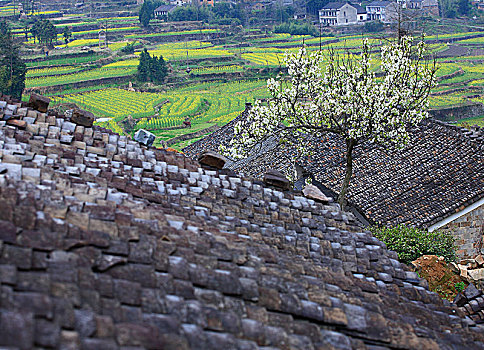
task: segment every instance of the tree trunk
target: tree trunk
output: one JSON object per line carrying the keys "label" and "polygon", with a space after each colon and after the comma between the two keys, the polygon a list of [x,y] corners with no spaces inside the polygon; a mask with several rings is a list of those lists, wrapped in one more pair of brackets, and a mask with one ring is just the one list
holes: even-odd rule
{"label": "tree trunk", "polygon": [[356,144],[356,140],[352,139],[346,139],[346,172],[344,180],[337,201],[340,205],[342,210],[344,209],[346,202],[346,195],[352,175],[352,153],[353,149]]}

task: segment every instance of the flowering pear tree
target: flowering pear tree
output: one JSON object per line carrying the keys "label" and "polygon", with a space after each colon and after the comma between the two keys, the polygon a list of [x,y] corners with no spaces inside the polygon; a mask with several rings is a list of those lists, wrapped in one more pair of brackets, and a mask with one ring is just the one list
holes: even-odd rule
{"label": "flowering pear tree", "polygon": [[233,138],[228,147],[224,147],[220,150],[231,158],[239,159],[245,157],[258,145],[266,139],[276,136],[280,138],[282,147],[296,147],[298,155],[310,154],[311,148],[305,134],[319,136],[329,132],[339,135],[346,144],[346,172],[338,198],[338,203],[343,206],[352,174],[352,151],[358,146],[366,142],[403,146],[408,140],[408,128],[415,125],[428,116],[428,97],[431,89],[435,84],[435,60],[427,60],[424,42],[414,43],[411,38],[403,37],[400,41],[383,46],[379,58],[379,74],[375,72],[368,42],[364,40],[359,56],[349,53],[337,54],[334,50],[325,55],[320,52],[308,53],[304,47],[296,53],[286,53],[285,61],[288,69],[288,77],[279,76],[268,80],[267,87],[271,97],[266,103],[256,102],[246,118],[235,125]]}

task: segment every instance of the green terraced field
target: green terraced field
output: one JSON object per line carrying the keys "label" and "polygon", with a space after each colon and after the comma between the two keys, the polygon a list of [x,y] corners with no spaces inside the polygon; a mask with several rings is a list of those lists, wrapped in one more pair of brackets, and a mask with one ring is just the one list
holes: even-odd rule
{"label": "green terraced field", "polygon": [[[170,64],[174,75],[186,84],[177,88],[159,87],[167,90],[159,93],[137,92],[111,87],[102,88],[98,86],[66,91],[59,97],[54,97],[54,103],[72,102],[100,117],[113,118],[99,124],[121,133],[120,122],[130,116],[136,121],[135,129],[144,128],[153,132],[161,139],[165,140],[181,134],[198,130],[215,123],[224,124],[236,117],[245,107],[245,103],[268,97],[265,80],[236,79],[237,81],[196,83],[196,79],[206,79],[203,75],[232,72],[251,73],[261,68],[282,66],[286,46],[290,52],[296,52],[299,44],[306,43],[309,51],[318,50],[320,39],[306,35],[275,34],[264,38],[251,39],[248,46],[241,47],[227,46],[206,41],[185,41],[156,44],[148,42],[152,37],[199,34],[201,30],[187,30],[176,32],[165,32],[146,34],[125,34],[122,39],[109,45],[117,61],[88,71],[82,64],[91,62],[103,56],[97,55],[72,59],[51,59],[41,62],[29,63],[26,87],[45,87],[103,78],[127,76],[135,74],[139,60],[131,56],[119,57],[119,50],[129,41],[137,40],[148,49],[151,54],[163,57]],[[454,84],[484,87],[484,56],[461,57],[440,59],[438,77],[451,74],[463,68],[464,74],[456,77],[444,79],[435,91],[454,89]],[[356,51],[362,42],[362,35],[328,36],[320,38],[323,49],[333,48],[337,51]],[[467,95],[476,95],[474,91],[470,93],[463,92],[431,97],[431,107],[445,107],[480,100],[476,98],[467,99]],[[174,132],[160,129],[181,125],[186,117],[191,117],[193,128]],[[69,44],[73,51],[80,46],[97,44],[97,39],[77,39]],[[139,29],[134,18],[118,19],[129,27],[116,28],[120,32]],[[438,38],[462,38],[476,33],[441,34]],[[442,51],[448,47],[444,42],[430,45],[433,51]],[[482,43],[482,38],[460,40],[466,44]],[[184,73],[187,58],[192,69],[191,75]],[[203,34],[219,33],[219,29],[202,29]],[[380,39],[371,39],[371,44],[376,48],[381,45]],[[379,60],[375,52],[373,62],[376,70]],[[49,64],[66,65],[60,68],[44,67]],[[181,147],[191,142],[189,139],[176,146]],[[98,31],[77,31],[84,34]],[[35,66],[43,67],[35,70]]]}
{"label": "green terraced field", "polygon": [[108,68],[103,67],[76,73],[68,74],[45,77],[27,78],[25,86],[27,88],[48,87],[51,86],[75,83],[79,82],[104,78],[119,77],[132,75],[136,73],[136,69],[126,67]]}

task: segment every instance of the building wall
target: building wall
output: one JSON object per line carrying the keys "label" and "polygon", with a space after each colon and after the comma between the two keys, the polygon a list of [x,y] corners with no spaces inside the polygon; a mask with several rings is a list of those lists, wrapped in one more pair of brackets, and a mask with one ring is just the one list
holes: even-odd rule
{"label": "building wall", "polygon": [[459,258],[472,258],[479,254],[484,254],[484,205],[481,206],[440,228],[439,230],[453,232],[457,247],[457,254]]}
{"label": "building wall", "polygon": [[357,9],[348,4],[344,4],[346,5],[342,6],[337,14],[338,25],[345,25],[356,24],[357,22]]}
{"label": "building wall", "polygon": [[328,24],[331,26],[349,25],[357,23],[357,12],[356,8],[348,4],[346,4],[339,9],[323,9],[319,10],[319,20],[321,24]]}

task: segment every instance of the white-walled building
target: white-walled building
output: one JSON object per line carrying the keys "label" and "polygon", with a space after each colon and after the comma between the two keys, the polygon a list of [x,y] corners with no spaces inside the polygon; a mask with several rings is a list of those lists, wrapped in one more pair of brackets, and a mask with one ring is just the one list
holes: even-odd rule
{"label": "white-walled building", "polygon": [[321,9],[319,11],[319,21],[322,25],[331,26],[336,26],[353,25],[366,20],[366,11],[361,6],[347,2],[330,2]]}

